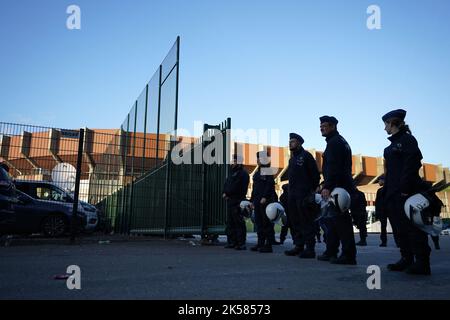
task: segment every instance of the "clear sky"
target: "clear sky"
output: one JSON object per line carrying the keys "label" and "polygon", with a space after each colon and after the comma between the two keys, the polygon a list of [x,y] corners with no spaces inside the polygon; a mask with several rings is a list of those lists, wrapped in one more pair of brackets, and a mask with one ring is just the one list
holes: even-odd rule
{"label": "clear sky", "polygon": [[[450,165],[450,0],[355,0],[351,1],[251,0],[166,0],[162,1],[114,0],[0,0],[0,95],[1,121],[63,127],[117,128],[177,37],[181,36],[179,127],[192,131],[196,120],[216,124],[231,116],[233,128],[280,129],[281,145],[287,145],[289,132],[296,131],[306,139],[305,147],[323,150],[325,143],[319,132],[319,116],[327,114],[336,116],[340,120],[339,130],[349,142],[355,154],[380,156],[388,143],[381,118],[384,113],[394,108],[404,108],[409,112],[406,119],[418,140],[426,162]],[[76,3],[81,9],[81,30],[66,29],[67,7]],[[381,30],[370,30],[366,27],[367,7],[374,4],[381,8]]]}

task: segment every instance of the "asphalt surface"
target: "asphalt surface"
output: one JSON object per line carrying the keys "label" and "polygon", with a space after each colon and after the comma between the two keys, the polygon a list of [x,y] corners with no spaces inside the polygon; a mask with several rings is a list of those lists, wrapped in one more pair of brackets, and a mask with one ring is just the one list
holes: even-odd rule
{"label": "asphalt surface", "polygon": [[[379,248],[378,234],[370,234],[368,240],[369,246],[358,248],[358,266],[338,266],[316,260],[304,260],[297,257],[288,257],[283,254],[284,250],[291,248],[291,241],[287,240],[283,246],[274,246],[274,253],[270,254],[225,249],[221,246],[201,246],[197,239],[131,241],[112,239],[110,243],[100,244],[95,240],[71,246],[65,241],[56,242],[36,241],[23,242],[13,240],[9,246],[0,246],[0,299],[119,299],[212,300],[220,299],[243,300],[352,299],[450,299],[450,236],[441,236],[441,250],[432,252],[432,276],[414,276],[403,273],[387,271],[386,264],[398,261],[399,253],[390,237],[387,248]],[[68,290],[65,280],[55,280],[53,276],[65,274],[68,265],[78,265],[81,270],[81,290]],[[371,265],[378,265],[381,269],[381,289],[369,290],[366,284],[369,275],[366,268]],[[256,242],[255,234],[248,234],[248,245]],[[322,242],[317,249],[318,254],[325,250]]]}

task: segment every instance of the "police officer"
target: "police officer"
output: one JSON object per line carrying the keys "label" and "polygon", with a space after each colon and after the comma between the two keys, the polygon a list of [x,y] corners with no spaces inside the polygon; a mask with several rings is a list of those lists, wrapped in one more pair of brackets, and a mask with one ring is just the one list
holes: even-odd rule
{"label": "police officer", "polygon": [[285,255],[292,256],[298,255],[301,258],[315,258],[315,213],[306,202],[310,200],[314,201],[313,196],[315,191],[319,184],[320,178],[320,174],[315,160],[312,155],[303,148],[304,139],[299,135],[295,133],[290,133],[289,147],[291,152],[288,169],[289,186],[288,211],[288,218],[295,247],[293,249],[285,251]]}
{"label": "police officer", "polygon": [[386,247],[387,245],[387,217],[383,209],[383,201],[382,197],[383,197],[384,175],[381,175],[378,179],[378,183],[380,187],[377,191],[376,195],[375,204],[375,215],[376,219],[380,221],[381,227],[380,234],[380,238],[381,242],[380,247]]}
{"label": "police officer", "polygon": [[284,184],[282,187],[283,192],[280,197],[279,201],[285,209],[285,213],[287,218],[287,224],[282,226],[281,228],[280,235],[280,243],[283,244],[286,239],[288,231],[291,230],[291,234],[292,234],[292,230],[290,226],[289,225],[289,215],[288,210],[289,212],[288,201],[289,197],[288,194],[289,184]]}
{"label": "police officer", "polygon": [[357,189],[352,195],[351,204],[351,213],[354,225],[358,228],[360,237],[360,241],[355,244],[361,246],[367,246],[367,221],[368,217],[366,209],[367,205],[366,198],[364,192],[361,191]]}
{"label": "police officer", "polygon": [[[328,199],[334,188],[339,187],[345,189],[349,194],[353,194],[356,189],[352,176],[352,154],[350,146],[337,130],[338,120],[332,116],[324,116],[320,118],[320,128],[322,136],[326,138],[327,146],[323,154],[322,172],[324,177],[324,182],[321,194],[324,199]],[[327,225],[328,229],[327,236],[327,247],[324,253],[317,258],[322,261],[329,261],[335,264],[345,264],[356,265],[356,249],[351,215],[348,212],[339,214],[328,221]],[[337,256],[340,241],[342,244],[342,251],[339,259]]]}
{"label": "police officer", "polygon": [[248,190],[249,178],[247,171],[243,168],[242,161],[242,157],[234,154],[231,166],[231,173],[224,184],[223,197],[227,203],[227,221],[226,225],[227,243],[226,248],[234,248],[237,250],[246,250],[246,227],[245,222],[240,210],[240,202],[245,199]]}
{"label": "police officer", "polygon": [[317,238],[317,242],[320,243],[321,243],[321,230],[319,221],[316,220],[315,223],[315,234]]}
{"label": "police officer", "polygon": [[398,262],[388,265],[388,269],[392,271],[405,271],[411,274],[431,275],[430,263],[429,259],[431,250],[428,244],[428,238],[427,234],[412,224],[404,212],[404,204],[409,196],[421,191],[422,183],[419,173],[421,166],[422,155],[417,142],[404,120],[406,116],[406,111],[402,109],[398,109],[385,114],[382,118],[385,124],[385,131],[391,136],[388,138],[392,143],[384,150],[385,166],[385,184],[383,190],[384,204],[386,213],[397,236],[400,248],[401,258]]}
{"label": "police officer", "polygon": [[266,208],[268,204],[277,201],[277,196],[275,190],[275,183],[272,170],[270,167],[270,161],[266,151],[261,151],[257,153],[257,160],[258,168],[256,172],[253,176],[253,188],[250,201],[255,213],[255,219],[258,241],[256,245],[249,250],[258,251],[262,253],[269,253],[273,252],[272,247],[272,242],[275,237],[274,232],[274,226],[273,224],[266,215]]}

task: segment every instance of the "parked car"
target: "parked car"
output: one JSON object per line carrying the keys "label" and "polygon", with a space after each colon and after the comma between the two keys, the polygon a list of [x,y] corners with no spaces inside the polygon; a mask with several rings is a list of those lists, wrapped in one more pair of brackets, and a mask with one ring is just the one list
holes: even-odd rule
{"label": "parked car", "polygon": [[[72,220],[72,209],[62,203],[54,202],[45,202],[36,200],[21,191],[17,190],[15,196],[6,196],[0,193],[0,201],[1,205],[0,214],[0,234],[25,234],[42,233],[46,236],[51,237],[57,237],[62,236],[70,230],[70,224]],[[86,217],[84,213],[79,211],[76,217],[75,227],[82,229],[86,222]]]}
{"label": "parked car", "polygon": [[15,186],[7,171],[7,166],[1,162],[0,167],[0,193],[4,195],[8,195],[10,196],[14,195],[15,191]]}
{"label": "parked car", "polygon": [[[74,199],[73,195],[51,182],[45,181],[17,180],[15,182],[16,188],[30,196],[36,200],[45,203],[57,203],[71,209],[73,208]],[[79,201],[78,210],[86,215],[86,223],[83,229],[88,232],[94,231],[98,223],[98,216],[96,207],[83,201]]]}
{"label": "parked car", "polygon": [[16,196],[16,192],[15,187],[7,171],[6,172],[7,167],[2,163],[0,165],[0,226],[7,223],[13,219],[13,213],[14,213],[12,205],[12,199]]}

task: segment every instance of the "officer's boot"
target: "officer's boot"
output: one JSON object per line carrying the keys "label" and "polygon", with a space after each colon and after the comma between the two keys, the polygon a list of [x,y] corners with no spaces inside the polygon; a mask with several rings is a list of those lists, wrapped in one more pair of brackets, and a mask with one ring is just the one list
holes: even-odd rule
{"label": "officer's boot", "polygon": [[271,240],[271,244],[274,245],[281,245],[282,244],[280,240],[280,242],[276,241],[276,239],[275,238]]}
{"label": "officer's boot", "polygon": [[224,248],[229,249],[234,249],[236,245],[237,244],[232,243],[228,243]]}
{"label": "officer's boot", "polygon": [[303,253],[304,249],[303,246],[298,246],[296,245],[293,249],[285,251],[285,255],[290,256],[294,256],[299,255],[302,251]]}
{"label": "officer's boot", "polygon": [[335,254],[329,254],[326,250],[323,254],[318,256],[317,259],[321,261],[329,261],[337,258],[337,255]]}
{"label": "officer's boot", "polygon": [[403,271],[405,270],[414,263],[414,261],[413,256],[402,256],[400,260],[393,264],[388,264],[387,268],[391,271]]}
{"label": "officer's boot", "polygon": [[410,274],[421,275],[431,275],[431,271],[429,257],[427,256],[416,256],[416,261],[412,264],[406,269],[406,273]]}
{"label": "officer's boot", "polygon": [[258,241],[256,245],[250,248],[251,251],[258,251],[264,244],[264,239],[262,239],[259,237],[258,236]]}
{"label": "officer's boot", "polygon": [[314,259],[316,256],[315,252],[314,247],[307,247],[305,251],[304,251],[299,254],[299,258],[306,259]]}
{"label": "officer's boot", "polygon": [[273,252],[272,245],[270,240],[266,240],[265,244],[259,249],[259,252],[262,253],[271,253]]}
{"label": "officer's boot", "polygon": [[347,257],[343,255],[342,255],[337,258],[330,258],[330,263],[332,264],[349,265],[356,265],[357,263],[355,258]]}
{"label": "officer's boot", "polygon": [[356,243],[357,246],[367,246],[366,238],[365,237],[361,237],[359,242]]}

